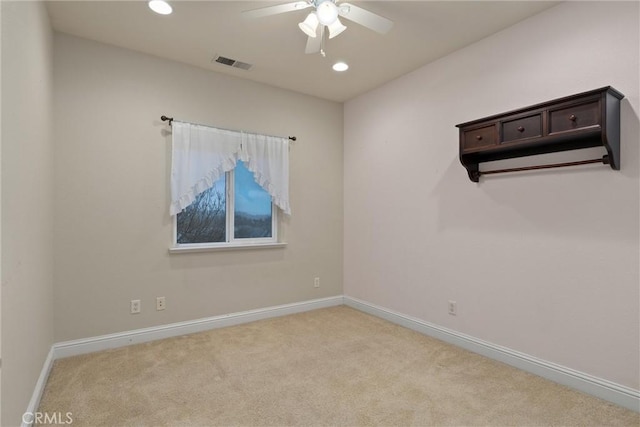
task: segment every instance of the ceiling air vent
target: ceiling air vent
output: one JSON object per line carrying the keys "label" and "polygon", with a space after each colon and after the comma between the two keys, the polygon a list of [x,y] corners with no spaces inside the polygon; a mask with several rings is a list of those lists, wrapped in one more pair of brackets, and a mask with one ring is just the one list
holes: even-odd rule
{"label": "ceiling air vent", "polygon": [[248,70],[252,69],[253,65],[218,55],[213,58],[212,62],[244,70]]}

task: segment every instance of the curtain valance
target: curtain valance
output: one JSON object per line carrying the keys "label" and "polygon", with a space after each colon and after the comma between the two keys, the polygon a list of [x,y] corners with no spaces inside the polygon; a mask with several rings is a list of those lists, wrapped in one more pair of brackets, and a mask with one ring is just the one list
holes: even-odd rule
{"label": "curtain valance", "polygon": [[273,203],[285,213],[290,215],[289,194],[289,139],[285,138],[234,131],[183,122],[173,121],[172,128],[171,204],[170,215],[176,215],[192,203],[197,195],[212,187],[225,173],[234,169],[238,159],[243,161],[248,169],[252,172],[257,183],[271,195]]}

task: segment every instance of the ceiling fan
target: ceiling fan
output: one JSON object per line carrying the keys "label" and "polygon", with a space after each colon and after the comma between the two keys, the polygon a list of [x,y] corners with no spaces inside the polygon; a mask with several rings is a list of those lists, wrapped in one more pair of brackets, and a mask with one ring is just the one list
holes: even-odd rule
{"label": "ceiling fan", "polygon": [[301,0],[294,2],[260,8],[242,12],[246,17],[256,18],[311,8],[315,8],[298,26],[308,37],[305,53],[309,54],[320,52],[324,57],[325,26],[328,31],[328,38],[331,39],[342,33],[347,27],[340,22],[339,17],[347,19],[381,34],[385,34],[393,27],[393,21],[349,3],[344,3],[337,0]]}

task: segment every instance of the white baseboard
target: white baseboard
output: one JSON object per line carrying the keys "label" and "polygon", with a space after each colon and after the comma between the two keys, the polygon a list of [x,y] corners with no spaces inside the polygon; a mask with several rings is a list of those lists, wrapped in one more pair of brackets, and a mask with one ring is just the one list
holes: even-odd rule
{"label": "white baseboard", "polygon": [[640,412],[640,391],[596,377],[522,353],[445,328],[351,297],[344,296],[344,304],[356,309],[443,341],[515,367],[522,370],[608,401],[634,411]]}
{"label": "white baseboard", "polygon": [[152,341],[246,323],[259,320],[292,314],[344,304],[342,295],[326,298],[306,301],[234,313],[206,318],[141,329],[89,338],[57,343],[53,345],[54,359],[78,355]]}
{"label": "white baseboard", "polygon": [[31,427],[33,420],[32,414],[36,412],[39,406],[46,383],[54,361],[54,350],[52,346],[48,354],[33,392],[32,397],[25,412],[22,417],[21,424],[22,427]]}

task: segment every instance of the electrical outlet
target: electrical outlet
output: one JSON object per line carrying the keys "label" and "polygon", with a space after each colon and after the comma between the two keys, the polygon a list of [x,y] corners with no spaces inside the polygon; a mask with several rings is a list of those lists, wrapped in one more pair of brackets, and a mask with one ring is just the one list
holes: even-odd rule
{"label": "electrical outlet", "polygon": [[130,313],[133,314],[139,314],[141,311],[141,301],[139,300],[131,300],[130,303]]}
{"label": "electrical outlet", "polygon": [[314,280],[314,286],[315,288],[319,288],[320,286],[320,279],[319,277],[315,277]]}
{"label": "electrical outlet", "polygon": [[164,295],[163,297],[157,297],[156,300],[156,307],[157,311],[160,311],[165,309],[166,307],[166,303]]}
{"label": "electrical outlet", "polygon": [[457,314],[457,302],[452,300],[449,300],[448,303],[448,313],[451,315],[456,316]]}

